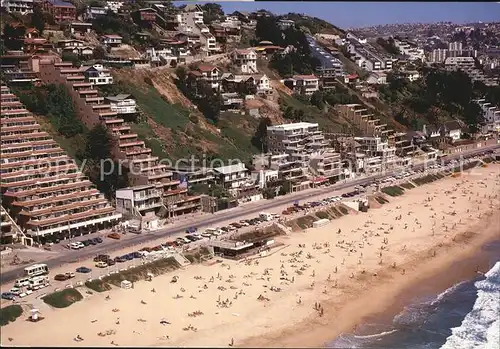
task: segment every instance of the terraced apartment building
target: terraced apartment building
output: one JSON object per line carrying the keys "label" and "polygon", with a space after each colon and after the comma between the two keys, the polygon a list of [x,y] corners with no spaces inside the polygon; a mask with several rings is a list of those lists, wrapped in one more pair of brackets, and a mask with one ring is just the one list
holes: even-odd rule
{"label": "terraced apartment building", "polygon": [[109,202],[80,171],[77,165],[47,132],[43,131],[34,117],[11,91],[3,84],[1,88],[0,165],[0,187],[2,195],[2,204],[15,222],[26,235],[40,241],[52,236],[63,238],[79,235],[113,226],[121,219],[121,214],[116,213],[114,208]]}
{"label": "terraced apartment building", "polygon": [[[157,156],[153,156],[151,149],[147,147],[144,140],[139,139],[138,135],[133,132],[129,122],[119,115],[117,111],[113,111],[110,103],[99,92],[98,88],[82,74],[82,69],[73,67],[71,63],[47,61],[40,65],[40,77],[43,83],[52,84],[64,84],[71,96],[78,116],[87,128],[91,129],[99,123],[105,125],[114,140],[112,153],[113,159],[129,169],[128,178],[131,187],[152,185],[161,192],[161,205],[155,206],[154,214],[160,217],[172,217],[201,210],[201,196],[189,196],[187,187],[181,185],[179,180],[174,179],[173,172],[168,169]],[[136,219],[144,219],[144,213],[139,214],[137,210],[132,210]]]}

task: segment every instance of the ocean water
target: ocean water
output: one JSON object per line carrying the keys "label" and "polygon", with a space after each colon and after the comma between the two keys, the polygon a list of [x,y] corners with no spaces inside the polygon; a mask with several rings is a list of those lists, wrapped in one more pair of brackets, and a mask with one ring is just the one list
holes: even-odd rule
{"label": "ocean water", "polygon": [[492,258],[490,263],[491,269],[484,275],[479,275],[474,279],[461,282],[449,288],[441,294],[425,296],[425,298],[415,300],[394,317],[391,323],[380,324],[374,323],[367,323],[359,326],[355,332],[341,335],[328,344],[327,348],[390,348],[423,349],[500,349],[500,241],[483,246],[484,252],[491,254]]}

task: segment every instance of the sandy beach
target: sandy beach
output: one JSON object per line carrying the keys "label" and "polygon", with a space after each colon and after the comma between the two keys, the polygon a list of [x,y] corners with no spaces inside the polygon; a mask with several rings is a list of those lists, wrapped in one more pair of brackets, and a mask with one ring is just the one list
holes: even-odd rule
{"label": "sandy beach", "polygon": [[[227,261],[211,265],[196,265],[154,278],[151,282],[137,282],[131,290],[116,289],[102,294],[85,295],[84,299],[65,309],[51,309],[40,301],[35,304],[46,318],[37,324],[25,321],[27,314],[2,329],[2,345],[79,346],[139,345],[144,346],[321,346],[338,334],[351,330],[365,318],[395,306],[394,299],[414,284],[420,282],[477,252],[480,246],[490,240],[499,239],[500,165],[491,165],[409,190],[401,197],[388,197],[389,203],[362,213],[352,214],[333,221],[328,225],[278,237],[284,245],[266,257],[246,262]],[[85,340],[78,342],[72,340],[77,334]],[[463,269],[455,272],[455,278],[460,278]],[[170,283],[173,276],[179,276],[176,283]],[[194,311],[201,315],[190,316]]]}

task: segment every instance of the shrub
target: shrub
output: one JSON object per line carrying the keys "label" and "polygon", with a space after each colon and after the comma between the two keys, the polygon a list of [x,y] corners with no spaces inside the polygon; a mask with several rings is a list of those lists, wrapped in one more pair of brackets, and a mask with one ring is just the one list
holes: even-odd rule
{"label": "shrub", "polygon": [[416,187],[411,183],[407,182],[408,183],[402,183],[401,186],[406,189],[412,189]]}
{"label": "shrub", "polygon": [[93,279],[95,280],[87,281],[85,282],[85,286],[94,291],[99,292],[103,292],[107,291],[111,289],[111,286],[107,283],[106,283],[99,279]]}
{"label": "shrub", "polygon": [[340,212],[344,215],[348,214],[348,210],[344,207],[343,206],[339,206],[338,209],[339,211],[340,209]]}
{"label": "shrub", "polygon": [[69,306],[74,303],[83,299],[83,297],[79,291],[73,288],[66,288],[68,289],[61,290],[45,296],[42,299],[45,303],[53,307],[58,308],[65,308]]}
{"label": "shrub", "polygon": [[0,326],[4,326],[11,322],[14,322],[18,317],[22,315],[23,311],[20,305],[14,304],[16,305],[10,305],[0,309]]}
{"label": "shrub", "polygon": [[383,204],[387,203],[388,201],[385,199],[381,197],[377,196],[374,198],[376,199],[378,203]]}
{"label": "shrub", "polygon": [[138,281],[142,279],[146,279],[148,273],[152,273],[154,275],[160,275],[172,270],[178,269],[180,266],[178,262],[172,257],[170,257],[161,259],[139,266],[134,267],[121,272],[104,277],[102,280],[104,283],[108,283],[119,287],[122,281],[127,280],[133,282]]}
{"label": "shrub", "polygon": [[320,219],[330,219],[330,217],[327,212],[322,211],[318,211],[317,213],[316,211],[316,216]]}
{"label": "shrub", "polygon": [[392,196],[399,196],[403,194],[404,192],[404,191],[401,187],[395,186],[390,186],[388,187],[382,188],[381,191],[386,194]]}

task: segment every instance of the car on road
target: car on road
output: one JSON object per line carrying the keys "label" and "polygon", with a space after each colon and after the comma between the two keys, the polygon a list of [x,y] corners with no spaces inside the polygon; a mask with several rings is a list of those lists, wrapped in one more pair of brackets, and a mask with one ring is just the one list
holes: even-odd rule
{"label": "car on road", "polygon": [[63,274],[59,274],[55,275],[54,280],[59,281],[65,281],[69,279],[74,278],[76,276],[75,273],[71,272],[67,272]]}
{"label": "car on road", "polygon": [[77,269],[76,267],[76,272],[81,273],[90,273],[91,271],[91,269],[87,267],[78,267]]}
{"label": "car on road", "polygon": [[95,266],[98,268],[105,268],[109,265],[105,262],[103,261],[99,261],[95,263]]}
{"label": "car on road", "polygon": [[189,242],[193,242],[198,240],[195,236],[191,235],[186,235],[185,238],[187,239],[191,241]]}
{"label": "car on road", "polygon": [[81,242],[85,247],[89,246],[90,244],[89,240],[85,240]]}
{"label": "car on road", "polygon": [[132,253],[127,254],[122,256],[123,257],[127,260],[133,260],[134,258],[134,254]]}
{"label": "car on road", "polygon": [[114,261],[120,263],[126,262],[128,260],[123,256],[118,256],[114,258]]}
{"label": "car on road", "polygon": [[98,242],[94,241],[94,239],[88,239],[87,242],[91,245],[97,245],[97,243]]}
{"label": "car on road", "polygon": [[94,238],[91,240],[98,244],[102,243],[103,241],[101,237],[97,237],[95,238]]}
{"label": "car on road", "polygon": [[116,233],[111,233],[107,235],[107,237],[113,239],[118,240],[122,239],[121,238],[120,234]]}
{"label": "car on road", "polygon": [[10,292],[4,292],[1,294],[1,298],[3,299],[10,300],[14,300],[16,296],[14,293]]}
{"label": "car on road", "polygon": [[112,258],[108,255],[102,254],[100,254],[95,257],[94,257],[93,261],[96,262],[102,261],[106,262],[108,260]]}
{"label": "car on road", "polygon": [[67,245],[70,249],[75,250],[84,248],[86,246],[83,243],[79,242],[73,242]]}

